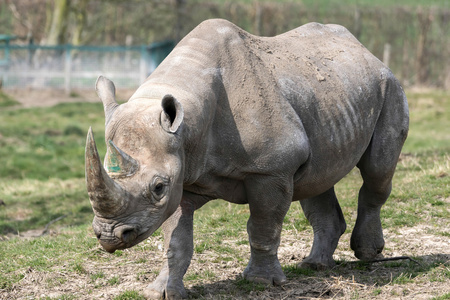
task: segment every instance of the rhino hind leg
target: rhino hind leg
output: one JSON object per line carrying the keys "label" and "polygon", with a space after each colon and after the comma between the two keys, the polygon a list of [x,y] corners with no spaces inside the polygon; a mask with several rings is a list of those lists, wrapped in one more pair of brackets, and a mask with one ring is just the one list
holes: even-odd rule
{"label": "rhino hind leg", "polygon": [[164,246],[166,253],[161,271],[155,280],[148,286],[144,290],[144,294],[147,299],[180,299],[187,298],[188,295],[184,287],[183,281],[183,277],[189,267],[193,252],[193,216],[194,210],[193,206],[182,203],[178,208],[175,213],[164,222],[162,226],[164,237]]}
{"label": "rhino hind leg", "polygon": [[371,260],[381,253],[384,247],[384,241],[380,217],[380,209],[387,199],[390,193],[391,185],[390,183],[384,186],[384,188],[379,187],[375,189],[373,185],[369,184],[365,181],[359,192],[358,209],[358,214],[356,223],[351,238],[351,247],[358,259],[365,260]]}
{"label": "rhino hind leg", "polygon": [[301,205],[306,217],[312,226],[314,233],[314,239],[312,248],[308,257],[298,264],[298,268],[305,268],[319,270],[323,270],[334,266],[335,264],[332,256],[337,246],[340,237],[346,229],[346,224],[340,207],[333,188],[322,194],[311,198],[305,199],[300,201]]}
{"label": "rhino hind leg", "polygon": [[[392,164],[389,168],[385,168],[386,165],[379,160],[376,162],[370,163],[373,159],[368,152],[358,165],[363,179],[363,184],[359,191],[358,200],[358,210],[356,223],[352,233],[350,246],[358,259],[365,260],[371,260],[381,253],[384,247],[384,241],[380,217],[381,208],[388,198],[390,194],[392,186],[392,178],[394,173],[396,162]],[[385,166],[382,168],[379,166]]]}
{"label": "rhino hind leg", "polygon": [[370,143],[368,147],[357,165],[363,179],[363,184],[359,192],[358,201],[358,213],[356,223],[351,238],[351,245],[356,257],[362,260],[370,260],[375,258],[384,248],[384,241],[380,217],[380,211],[382,206],[386,201],[390,194],[392,186],[392,180],[402,147],[407,136],[409,119],[406,98],[399,84],[395,80],[387,79],[385,87],[385,104],[380,114]]}
{"label": "rhino hind leg", "polygon": [[244,278],[250,281],[260,283],[272,285],[281,285],[287,281],[286,277],[283,272],[277,256],[283,220],[290,206],[292,195],[291,189],[292,182],[280,182],[280,179],[275,179],[269,176],[255,175],[254,178],[247,178],[246,183],[247,194],[250,211],[250,217],[247,224],[247,229],[251,250],[250,260],[243,274]]}

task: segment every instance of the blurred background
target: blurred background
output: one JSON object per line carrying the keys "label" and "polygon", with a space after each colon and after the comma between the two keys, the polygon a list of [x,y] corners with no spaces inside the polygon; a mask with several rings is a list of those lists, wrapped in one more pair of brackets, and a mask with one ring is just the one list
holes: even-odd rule
{"label": "blurred background", "polygon": [[226,18],[254,35],[271,36],[279,34],[309,22],[334,23],[344,25],[373,53],[390,67],[405,87],[421,86],[450,89],[450,0],[301,0],[257,1],[251,0],[237,1],[215,0],[53,0],[1,0],[0,5],[0,77],[4,89],[21,87],[65,89],[68,94],[73,89],[91,88],[98,74],[103,74],[114,80],[119,88],[135,88],[146,78],[170,51],[178,41],[203,20],[211,18]]}

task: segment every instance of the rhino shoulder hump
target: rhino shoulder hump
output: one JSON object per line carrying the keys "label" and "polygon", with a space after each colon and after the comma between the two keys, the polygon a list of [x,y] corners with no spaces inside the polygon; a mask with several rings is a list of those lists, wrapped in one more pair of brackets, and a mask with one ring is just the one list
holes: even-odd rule
{"label": "rhino shoulder hump", "polygon": [[[355,41],[359,43],[356,38],[352,35],[348,29],[343,26],[335,24],[327,24],[325,25],[320,23],[314,22],[310,22],[299,27],[293,30],[291,30],[301,36],[308,37],[325,37],[336,36],[347,39]],[[290,32],[286,33],[287,34]]]}
{"label": "rhino shoulder hump", "polygon": [[214,34],[218,34],[222,35],[225,34],[239,31],[238,27],[232,23],[226,20],[222,19],[210,19],[202,22],[197,26],[196,30],[197,30],[202,33],[207,32],[211,32]]}

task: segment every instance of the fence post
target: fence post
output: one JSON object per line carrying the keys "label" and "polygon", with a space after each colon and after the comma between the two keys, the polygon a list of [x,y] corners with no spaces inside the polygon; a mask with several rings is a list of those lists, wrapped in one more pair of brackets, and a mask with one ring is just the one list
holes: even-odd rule
{"label": "fence post", "polygon": [[64,48],[65,52],[65,56],[64,73],[64,82],[65,92],[68,96],[69,95],[71,91],[71,75],[72,63],[71,46],[70,44],[66,44]]}
{"label": "fence post", "polygon": [[139,75],[140,80],[140,84],[142,84],[146,79],[148,75],[147,60],[148,62],[147,56],[148,58],[147,51],[147,46],[145,45],[141,45],[141,49],[140,66],[140,77]]}
{"label": "fence post", "polygon": [[391,45],[389,43],[386,43],[384,46],[383,58],[383,62],[388,68],[389,66],[390,61]]}

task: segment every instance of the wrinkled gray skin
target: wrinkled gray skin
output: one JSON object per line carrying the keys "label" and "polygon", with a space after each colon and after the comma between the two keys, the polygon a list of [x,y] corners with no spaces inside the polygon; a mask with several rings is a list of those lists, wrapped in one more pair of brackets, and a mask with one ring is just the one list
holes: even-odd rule
{"label": "wrinkled gray skin", "polygon": [[277,257],[283,219],[292,202],[299,200],[306,216],[314,229],[314,241],[310,255],[299,266],[320,269],[334,266],[332,255],[346,226],[333,186],[355,167],[359,168],[364,182],[359,192],[357,221],[351,238],[351,247],[359,259],[370,260],[383,250],[384,242],[380,220],[380,209],[390,194],[391,182],[399,155],[408,131],[408,110],[405,94],[389,69],[370,53],[342,26],[311,23],[275,37],[256,37],[223,20],[210,20],[202,23],[183,39],[167,58],[127,102],[119,106],[114,99],[114,84],[100,76],[96,88],[105,108],[107,152],[103,168],[90,130],[86,150],[86,174],[88,190],[95,215],[93,227],[101,245],[109,252],[130,247],[144,240],[162,225],[165,241],[166,256],[159,277],[143,291],[148,298],[178,298],[187,296],[182,280],[193,254],[193,212],[212,199],[221,199],[234,203],[250,205],[250,216],[247,226],[252,256],[243,274],[247,280],[278,285],[287,281]]}

